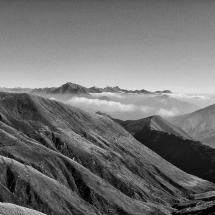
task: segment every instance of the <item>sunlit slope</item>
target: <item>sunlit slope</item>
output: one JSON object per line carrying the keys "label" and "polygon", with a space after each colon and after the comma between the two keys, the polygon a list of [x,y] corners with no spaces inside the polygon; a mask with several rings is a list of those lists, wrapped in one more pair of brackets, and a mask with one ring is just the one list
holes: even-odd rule
{"label": "sunlit slope", "polygon": [[167,121],[159,116],[151,116],[153,117],[143,118],[145,119],[125,121],[115,120],[119,123],[128,131],[140,142],[151,149],[158,154],[171,163],[184,171],[215,183],[215,172],[214,168],[215,162],[215,149],[191,138],[186,132],[172,124]]}
{"label": "sunlit slope", "polygon": [[167,119],[169,120],[169,121],[178,126],[191,135],[195,138],[215,147],[215,106],[214,104],[207,107],[194,112],[186,115],[183,115]]}
{"label": "sunlit slope", "polygon": [[107,117],[87,112],[77,108],[55,101],[27,94],[0,93],[0,156],[0,175],[0,184],[2,192],[0,196],[1,201],[8,202],[34,209],[49,214],[120,214],[168,214],[175,209],[170,206],[176,202],[185,201],[191,194],[200,193],[215,189],[214,184],[185,173],[164,160],[159,156],[137,141],[119,125]]}
{"label": "sunlit slope", "polygon": [[43,213],[41,213],[37,211],[33,210],[23,207],[18,206],[13,204],[7,203],[0,203],[0,214],[3,215],[46,215]]}

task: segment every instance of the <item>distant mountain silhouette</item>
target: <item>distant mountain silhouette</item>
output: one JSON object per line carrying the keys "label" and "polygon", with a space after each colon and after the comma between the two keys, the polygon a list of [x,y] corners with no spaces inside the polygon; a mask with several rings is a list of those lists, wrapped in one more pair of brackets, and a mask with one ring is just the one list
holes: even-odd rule
{"label": "distant mountain silhouette", "polygon": [[103,87],[102,92],[118,92],[122,90],[118,87],[119,86],[113,87],[108,86],[104,88]]}
{"label": "distant mountain silhouette", "polygon": [[33,90],[30,88],[24,88],[18,87],[12,88],[0,87],[0,92],[12,92],[25,93],[29,93]]}
{"label": "distant mountain silhouette", "polygon": [[196,105],[192,104],[188,102],[182,101],[175,98],[173,98],[167,95],[156,95],[158,96],[153,96],[143,100],[139,101],[134,104],[139,105],[144,105],[152,107],[158,107],[161,109],[163,109],[175,112],[176,116],[178,113],[178,112],[183,113],[189,113],[198,109],[200,108]]}
{"label": "distant mountain silhouette", "polygon": [[170,94],[173,93],[169,90],[165,90],[161,91],[156,91],[154,92],[159,94],[162,93],[166,94]]}
{"label": "distant mountain silhouette", "polygon": [[167,119],[172,123],[176,125],[181,128],[196,139],[204,142],[210,145],[215,147],[215,104],[209,106],[189,114],[177,116],[172,118]]}
{"label": "distant mountain silhouette", "polygon": [[55,90],[57,88],[55,87],[47,88],[49,87],[45,88],[36,88],[31,90],[30,93],[35,94],[48,94]]}
{"label": "distant mountain silhouette", "polygon": [[87,94],[89,93],[88,89],[80,85],[79,85],[73,83],[67,82],[67,83],[57,88],[50,92],[53,94],[70,94],[68,93],[73,94]]}
{"label": "distant mountain silhouette", "polygon": [[[0,91],[5,92],[24,92],[36,94],[70,94],[68,93],[75,94],[84,94],[95,93],[110,92],[114,93],[116,92],[133,93],[142,94],[140,93],[147,94],[153,94],[153,92],[142,89],[143,90],[132,90],[122,89],[117,86],[113,87],[108,86],[104,88],[99,88],[94,86],[89,88],[76,84],[69,82],[66,83],[59,87],[53,87],[47,88],[49,87],[41,88],[33,88],[35,89],[27,88],[19,88],[21,87],[13,88],[6,88],[4,87],[0,88]],[[158,91],[154,92],[155,94],[170,93],[172,92],[168,90],[163,90],[165,91]]]}
{"label": "distant mountain silhouette", "polygon": [[102,88],[98,88],[94,86],[94,87],[87,88],[89,89],[87,90],[91,93],[99,93],[103,92],[103,89]]}
{"label": "distant mountain silhouette", "polygon": [[[155,214],[159,215],[180,212],[180,204],[188,204],[190,198],[197,198],[200,193],[202,197],[198,200],[199,204],[207,204],[206,209],[211,208],[211,199],[203,200],[208,195],[208,191],[215,190],[214,184],[183,172],[137,141],[120,125],[107,117],[91,113],[54,100],[44,98],[29,94],[17,93],[0,93],[0,198],[1,202],[7,202],[34,209],[47,214],[57,215],[61,214],[86,215],[130,215]],[[168,125],[165,130],[169,130]]]}

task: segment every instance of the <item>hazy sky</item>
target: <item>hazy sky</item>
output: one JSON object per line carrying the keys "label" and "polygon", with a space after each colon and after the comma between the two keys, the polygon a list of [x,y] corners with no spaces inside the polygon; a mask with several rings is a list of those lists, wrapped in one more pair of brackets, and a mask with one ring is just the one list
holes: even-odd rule
{"label": "hazy sky", "polygon": [[117,85],[122,88],[156,90],[170,89],[175,92],[206,93],[215,93],[215,0],[85,0],[0,0],[0,86],[11,87],[40,87],[59,86],[68,81],[83,85],[87,87],[93,86],[104,87],[108,85],[113,86]]}

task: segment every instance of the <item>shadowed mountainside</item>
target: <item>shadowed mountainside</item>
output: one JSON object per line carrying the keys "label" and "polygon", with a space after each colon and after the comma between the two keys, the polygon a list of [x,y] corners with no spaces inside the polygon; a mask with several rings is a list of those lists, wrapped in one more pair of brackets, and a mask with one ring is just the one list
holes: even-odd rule
{"label": "shadowed mountainside", "polygon": [[107,117],[89,113],[80,109],[52,100],[27,94],[0,93],[0,185],[1,189],[0,202],[7,202],[34,209],[38,211],[52,215],[63,214],[86,215],[94,214],[101,215],[116,215],[169,214],[176,210],[171,206],[186,201],[193,195],[215,189],[215,185],[194,176],[185,173],[164,160],[159,156],[137,141],[119,125]]}
{"label": "shadowed mountainside", "polygon": [[177,116],[172,118],[168,118],[169,121],[174,124],[181,128],[196,139],[197,139],[206,143],[214,147],[215,147],[215,106],[214,104],[207,107],[194,112],[189,114]]}
{"label": "shadowed mountainside", "polygon": [[125,121],[114,119],[114,120],[118,122],[128,131],[133,135],[140,131],[145,127],[146,127],[151,130],[154,130],[164,132],[171,134],[173,134],[179,137],[186,139],[191,139],[193,138],[186,133],[186,132],[179,128],[173,125],[161,117],[159,116],[151,116],[149,117],[137,120],[129,120]]}
{"label": "shadowed mountainside", "polygon": [[131,120],[127,121],[115,120],[120,124],[135,137],[135,139],[142,143],[154,151],[165,159],[171,163],[184,171],[215,183],[215,172],[214,168],[215,162],[215,149],[204,144],[200,142],[192,140],[192,138],[181,129],[173,125],[158,115],[138,120]]}

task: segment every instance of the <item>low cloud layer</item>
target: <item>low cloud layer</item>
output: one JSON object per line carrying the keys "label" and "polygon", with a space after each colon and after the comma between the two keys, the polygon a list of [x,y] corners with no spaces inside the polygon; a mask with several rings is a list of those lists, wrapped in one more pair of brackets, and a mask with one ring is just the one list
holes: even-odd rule
{"label": "low cloud layer", "polygon": [[185,94],[175,93],[171,93],[173,94],[168,94],[168,96],[176,98],[186,99],[190,99],[205,100],[210,99],[210,97],[209,96],[199,95],[195,95]]}
{"label": "low cloud layer", "polygon": [[120,102],[110,101],[95,99],[90,99],[82,97],[74,97],[68,101],[68,103],[79,106],[79,107],[86,108],[94,110],[101,110],[109,112],[114,112],[118,111],[127,112],[134,111],[136,107],[132,104],[121,104]]}
{"label": "low cloud layer", "polygon": [[164,117],[172,117],[180,114],[179,110],[177,108],[173,108],[169,110],[167,110],[162,108],[158,110],[156,114]]}
{"label": "low cloud layer", "polygon": [[155,109],[150,107],[144,106],[139,106],[132,104],[123,104],[120,102],[110,101],[95,99],[91,99],[83,97],[74,97],[67,102],[70,104],[76,105],[83,108],[86,108],[98,111],[115,112],[117,111],[124,112],[140,111],[146,113],[147,113],[154,110]]}
{"label": "low cloud layer", "polygon": [[163,117],[170,117],[178,115],[190,113],[198,109],[209,105],[215,102],[215,95],[214,97],[207,95],[194,95],[174,93],[170,94],[143,94],[123,93],[117,92],[119,93],[102,92],[104,93],[93,93],[89,96],[83,95],[74,96],[74,97],[68,95],[63,97],[61,94],[57,95],[52,95],[52,99],[56,99],[81,108],[87,110],[94,112],[98,111],[107,113],[113,117],[125,120],[132,119],[138,119],[146,117],[153,115],[159,115]]}
{"label": "low cloud layer", "polygon": [[137,119],[146,117],[152,115],[159,115],[165,117],[170,117],[179,114],[179,112],[176,108],[166,109],[161,108],[157,107],[153,107],[140,105],[128,104],[124,104],[118,101],[109,101],[96,99],[92,99],[81,97],[74,97],[68,101],[66,102],[69,104],[80,107],[81,108],[95,112],[99,111],[107,113],[116,118],[124,119]]}

